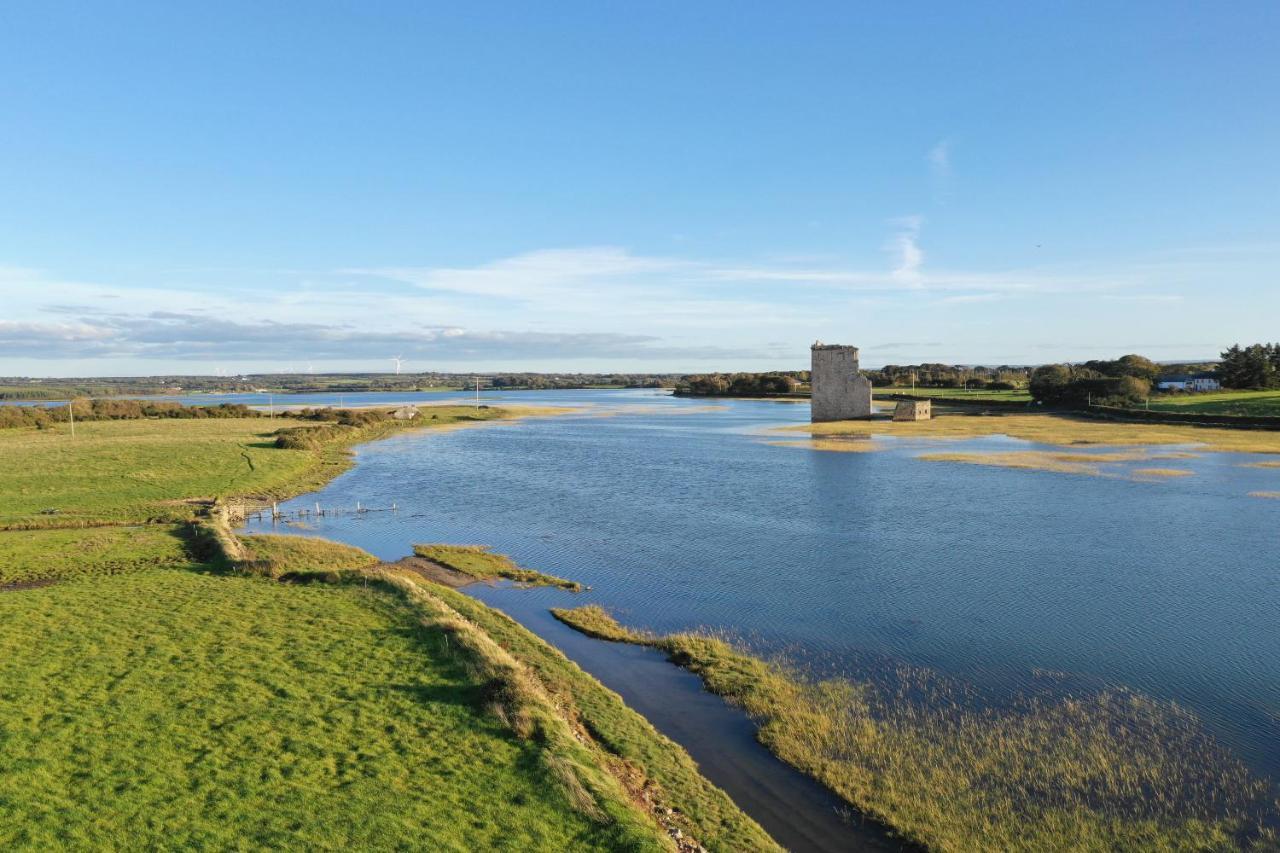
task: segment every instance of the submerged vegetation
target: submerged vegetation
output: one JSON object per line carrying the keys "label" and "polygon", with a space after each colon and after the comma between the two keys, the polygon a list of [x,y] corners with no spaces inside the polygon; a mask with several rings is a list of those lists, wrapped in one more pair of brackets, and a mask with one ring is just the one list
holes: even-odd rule
{"label": "submerged vegetation", "polygon": [[979,701],[971,692],[922,671],[902,670],[892,686],[844,678],[809,680],[784,664],[759,660],[719,638],[694,633],[656,637],[622,627],[599,607],[552,611],[560,621],[598,638],[650,645],[665,651],[672,661],[697,673],[711,690],[742,706],[759,723],[758,738],[781,758],[819,780],[856,807],[933,850],[958,851],[980,848],[996,850],[1220,850],[1235,849],[1250,832],[1272,842],[1271,832],[1257,827],[1266,786],[1204,733],[1194,717],[1178,707],[1119,690],[1056,698],[1031,696],[997,706]]}
{"label": "submerged vegetation", "polygon": [[534,570],[521,567],[505,555],[492,553],[485,545],[415,544],[413,548],[415,555],[455,571],[480,580],[505,579],[529,585],[554,586],[576,592],[582,589],[581,584]]}

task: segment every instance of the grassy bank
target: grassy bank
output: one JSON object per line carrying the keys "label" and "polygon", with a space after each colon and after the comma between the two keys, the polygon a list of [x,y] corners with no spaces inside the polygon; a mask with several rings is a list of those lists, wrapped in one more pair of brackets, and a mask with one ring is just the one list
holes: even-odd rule
{"label": "grassy bank", "polygon": [[789,763],[819,780],[860,810],[888,824],[910,839],[936,850],[1237,850],[1244,833],[1252,831],[1265,786],[1207,736],[1189,713],[1132,693],[1115,691],[1060,699],[1024,698],[1003,707],[983,706],[959,688],[921,672],[901,672],[893,688],[845,679],[809,681],[782,665],[759,660],[719,639],[695,633],[656,637],[621,626],[599,607],[552,611],[561,621],[594,637],[654,646],[702,677],[707,688],[742,706],[758,721],[760,741]]}
{"label": "grassy bank", "polygon": [[413,549],[416,556],[426,559],[452,570],[479,580],[506,579],[529,585],[553,586],[576,592],[582,589],[579,583],[521,567],[505,555],[492,553],[486,546],[435,544],[415,544]]}

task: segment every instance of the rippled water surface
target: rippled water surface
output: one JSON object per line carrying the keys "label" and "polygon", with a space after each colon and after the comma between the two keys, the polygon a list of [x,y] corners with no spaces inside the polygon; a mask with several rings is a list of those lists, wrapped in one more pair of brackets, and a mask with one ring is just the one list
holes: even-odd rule
{"label": "rippled water surface", "polygon": [[[1280,776],[1280,502],[1247,496],[1250,491],[1280,491],[1280,471],[1240,467],[1249,457],[1215,453],[1167,464],[1194,470],[1194,476],[1150,482],[922,461],[914,457],[938,443],[891,442],[891,450],[871,453],[822,452],[771,444],[770,428],[808,421],[808,405],[758,401],[694,401],[639,391],[489,394],[486,401],[586,405],[585,414],[439,433],[409,432],[359,449],[357,466],[321,491],[290,503],[292,507],[398,506],[398,511],[334,515],[288,531],[339,538],[391,560],[407,554],[415,541],[487,544],[526,565],[589,584],[589,593],[480,587],[475,594],[509,610],[597,601],[628,623],[662,631],[707,626],[728,630],[766,650],[781,650],[816,666],[871,670],[900,663],[926,666],[998,691],[1032,685],[1043,671],[1062,673],[1075,684],[1121,684],[1191,707],[1256,770]],[[997,437],[944,445],[948,449],[1024,449],[1033,445]]]}

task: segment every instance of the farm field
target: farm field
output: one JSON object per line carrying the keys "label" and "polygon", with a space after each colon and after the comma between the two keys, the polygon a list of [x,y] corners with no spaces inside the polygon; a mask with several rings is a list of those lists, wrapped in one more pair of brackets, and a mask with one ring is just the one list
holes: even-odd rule
{"label": "farm field", "polygon": [[1250,391],[1228,391],[1188,394],[1168,395],[1151,398],[1150,409],[1163,411],[1211,414],[1260,416],[1280,416],[1280,390]]}
{"label": "farm field", "polygon": [[1025,389],[1013,390],[987,390],[983,389],[967,390],[956,388],[935,388],[917,387],[913,389],[909,386],[903,387],[887,386],[873,388],[873,396],[879,397],[897,394],[905,394],[923,397],[943,397],[978,401],[1031,402],[1031,396]]}

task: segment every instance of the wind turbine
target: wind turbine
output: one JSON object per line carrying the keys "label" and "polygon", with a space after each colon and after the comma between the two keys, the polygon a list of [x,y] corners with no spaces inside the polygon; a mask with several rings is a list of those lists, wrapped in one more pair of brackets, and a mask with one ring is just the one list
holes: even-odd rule
{"label": "wind turbine", "polygon": [[398,375],[401,373],[401,368],[404,361],[403,357],[398,355],[391,358],[395,365],[395,374]]}

